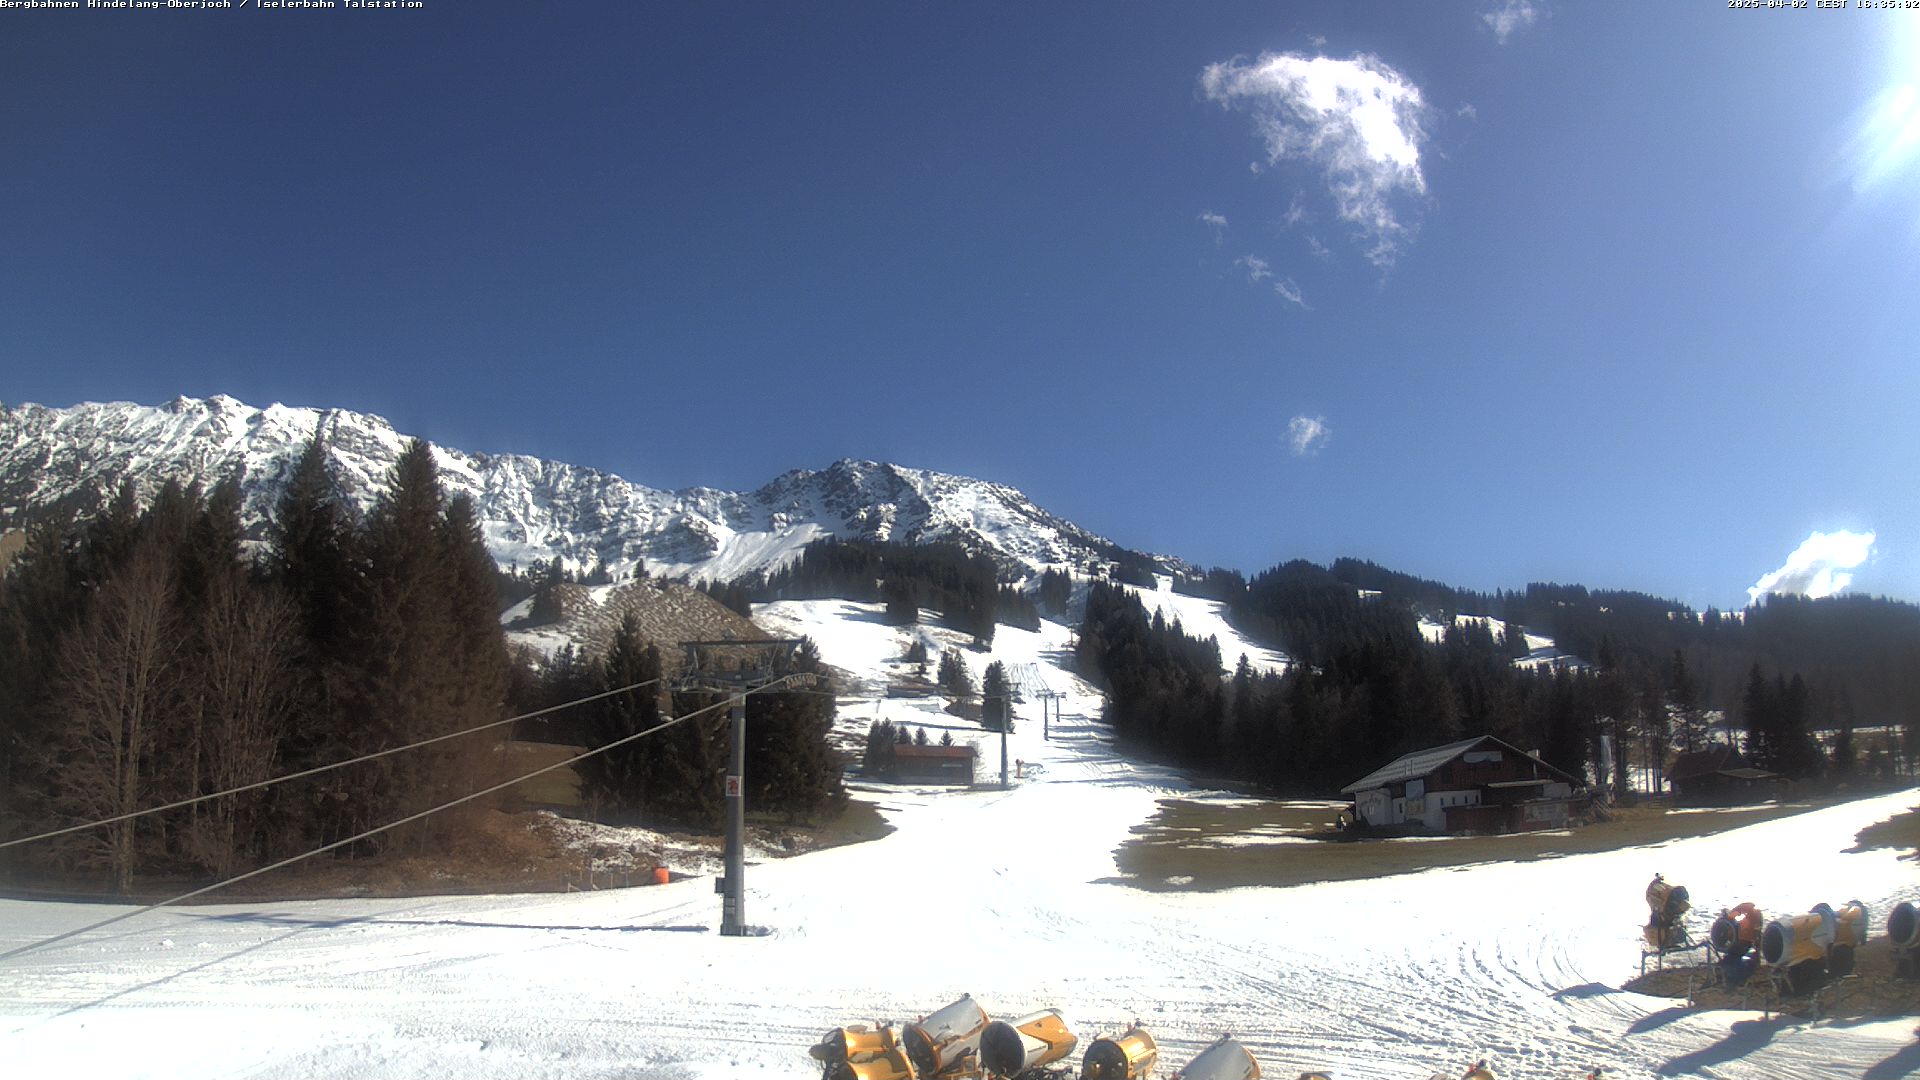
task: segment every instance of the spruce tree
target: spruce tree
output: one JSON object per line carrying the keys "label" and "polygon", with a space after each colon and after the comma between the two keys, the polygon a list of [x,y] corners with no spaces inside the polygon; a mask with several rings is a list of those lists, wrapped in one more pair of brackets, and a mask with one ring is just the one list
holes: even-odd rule
{"label": "spruce tree", "polygon": [[1011,731],[1011,689],[1004,666],[1000,661],[993,661],[987,668],[983,676],[981,693],[982,701],[981,723],[990,730],[1001,731]]}

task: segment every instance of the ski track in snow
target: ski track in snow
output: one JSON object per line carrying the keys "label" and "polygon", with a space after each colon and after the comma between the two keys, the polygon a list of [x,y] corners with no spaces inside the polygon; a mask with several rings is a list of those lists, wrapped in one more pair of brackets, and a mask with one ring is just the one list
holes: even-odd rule
{"label": "ski track in snow", "polygon": [[[1161,1042],[1165,1076],[1224,1031],[1233,1031],[1277,1078],[1317,1066],[1342,1079],[1418,1080],[1486,1058],[1505,1080],[1583,1076],[1596,1063],[1618,1078],[1900,1077],[1920,1066],[1911,1018],[1857,1024],[1762,1020],[1758,1012],[1692,1012],[1614,988],[1636,972],[1643,886],[1656,870],[1692,889],[1698,933],[1716,909],[1750,898],[1772,913],[1858,897],[1870,904],[1877,933],[1892,902],[1917,895],[1914,869],[1885,851],[1842,855],[1857,829],[1920,803],[1915,790],[1655,847],[1294,888],[1162,893],[1116,885],[1113,851],[1165,796],[1228,798],[1115,753],[1091,687],[1061,669],[1070,631],[1048,622],[1038,634],[1000,628],[991,659],[1036,665],[1051,688],[1069,695],[1051,741],[1043,741],[1035,705],[1023,705],[1008,756],[1044,767],[1008,791],[857,786],[899,828],[883,840],[749,865],[747,915],[768,937],[721,939],[711,878],[601,893],[314,901],[167,909],[0,964],[0,1056],[11,1075],[632,1078],[815,1077],[806,1046],[842,1022],[914,1019],[969,991],[996,1017],[1059,1006],[1084,1040],[1140,1018]],[[884,683],[882,667],[914,637],[956,646],[961,638],[941,629],[885,627],[876,606],[826,601],[768,605],[765,626],[815,637],[827,661]],[[95,921],[114,907],[0,900],[0,951]],[[876,715],[902,722],[958,723],[926,701],[843,699],[842,726],[861,733]],[[980,733],[979,742],[983,780],[998,771],[998,738]],[[990,657],[966,653],[977,675]]]}

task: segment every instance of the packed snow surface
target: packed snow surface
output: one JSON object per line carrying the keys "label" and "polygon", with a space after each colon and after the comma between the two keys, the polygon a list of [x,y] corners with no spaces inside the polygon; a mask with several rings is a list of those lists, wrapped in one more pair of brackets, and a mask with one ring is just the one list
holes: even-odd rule
{"label": "packed snow surface", "polygon": [[[991,658],[1032,668],[1067,699],[1047,739],[1030,702],[1007,749],[1026,769],[1009,791],[857,786],[898,828],[883,840],[749,865],[746,915],[766,936],[722,939],[711,879],[597,893],[313,901],[167,909],[0,963],[0,1059],[19,1077],[65,1076],[794,1078],[818,1075],[805,1047],[842,1022],[914,1019],[969,991],[996,1017],[1060,1006],[1084,1040],[1140,1018],[1161,1042],[1163,1077],[1227,1030],[1258,1054],[1266,1075],[1285,1078],[1316,1066],[1341,1079],[1418,1080],[1486,1058],[1503,1080],[1584,1076],[1595,1064],[1624,1079],[1679,1075],[1724,1079],[1904,1076],[1920,1067],[1911,1019],[1838,1023],[1762,1019],[1759,1012],[1697,1012],[1616,989],[1637,969],[1643,887],[1656,871],[1689,887],[1701,914],[1748,899],[1774,912],[1862,898],[1879,927],[1891,902],[1917,895],[1914,867],[1884,850],[1844,855],[1858,829],[1919,804],[1920,791],[1885,796],[1656,847],[1284,889],[1144,892],[1117,882],[1113,852],[1165,797],[1225,798],[1118,752],[1098,718],[1098,696],[1060,667],[1070,632],[1049,622],[1037,634],[1000,629]],[[888,654],[920,635],[945,648],[960,638],[936,627],[885,628],[875,606],[783,605],[778,622],[813,635],[828,662],[885,682]],[[119,908],[0,900],[0,952],[84,925]],[[860,731],[877,715],[908,723],[955,723],[927,701],[872,696],[842,701],[843,724]],[[998,737],[980,734],[982,776],[998,773]]]}

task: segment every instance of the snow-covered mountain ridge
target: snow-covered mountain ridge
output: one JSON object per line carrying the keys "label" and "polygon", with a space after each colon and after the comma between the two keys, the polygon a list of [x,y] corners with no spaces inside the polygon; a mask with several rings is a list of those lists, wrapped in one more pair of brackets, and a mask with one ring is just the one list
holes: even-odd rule
{"label": "snow-covered mountain ridge", "polygon": [[[1035,505],[1016,489],[987,481],[869,461],[842,460],[822,470],[794,470],[749,493],[696,487],[673,491],[652,488],[594,469],[517,454],[488,454],[435,446],[444,486],[474,499],[489,548],[502,565],[559,557],[579,569],[603,560],[615,568],[640,557],[658,574],[724,580],[781,565],[811,541],[826,537],[915,543],[949,541],[989,554],[1016,576],[1058,566],[1085,575],[1112,564],[1123,549]],[[162,406],[86,403],[63,409],[30,404],[0,408],[0,522],[61,505],[93,510],[129,475],[145,497],[170,478],[210,485],[244,467],[245,519],[254,536],[263,537],[272,508],[296,460],[317,430],[325,435],[345,496],[362,510],[368,509],[408,439],[381,417],[339,409],[252,406],[221,394],[204,400],[182,397]],[[1188,569],[1175,558],[1154,557],[1165,570]]]}

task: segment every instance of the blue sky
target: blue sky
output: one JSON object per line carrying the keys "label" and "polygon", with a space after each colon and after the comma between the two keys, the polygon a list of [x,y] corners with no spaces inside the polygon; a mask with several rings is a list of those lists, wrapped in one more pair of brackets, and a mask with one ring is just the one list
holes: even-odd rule
{"label": "blue sky", "polygon": [[[461,449],[523,452],[604,468],[652,486],[752,488],[785,470],[859,456],[997,479],[1122,544],[1245,569],[1349,554],[1476,589],[1570,580],[1732,607],[1814,533],[1874,533],[1853,588],[1920,600],[1920,118],[1920,19],[1902,11],[1728,11],[1722,2],[1138,5],[426,3],[411,11],[0,12],[0,399],[55,404],[226,393],[250,402],[353,407]],[[1800,581],[1839,566],[1815,551]]]}

